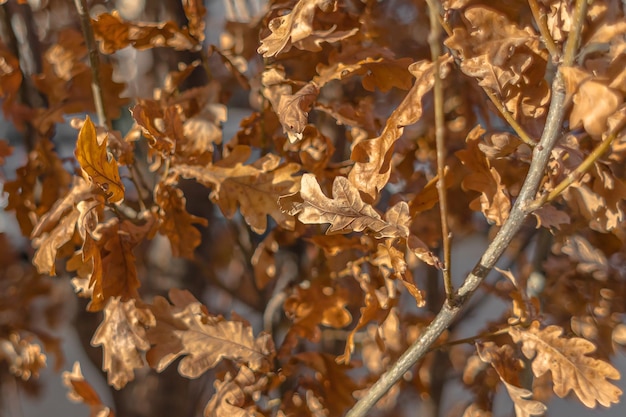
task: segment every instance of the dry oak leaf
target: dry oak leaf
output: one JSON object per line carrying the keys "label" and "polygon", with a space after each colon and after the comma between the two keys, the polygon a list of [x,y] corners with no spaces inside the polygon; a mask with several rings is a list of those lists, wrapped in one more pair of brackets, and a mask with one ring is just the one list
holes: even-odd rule
{"label": "dry oak leaf", "polygon": [[307,124],[308,112],[311,108],[319,93],[319,89],[315,83],[311,82],[303,87],[293,95],[289,94],[281,95],[276,112],[278,114],[279,120],[291,143],[295,142],[302,139],[302,134]]}
{"label": "dry oak leaf", "polygon": [[85,215],[84,210],[78,209],[78,204],[83,201],[102,202],[101,197],[94,194],[91,185],[79,177],[75,177],[74,184],[68,194],[57,202],[39,221],[31,233],[32,244],[36,251],[33,257],[33,263],[37,268],[38,272],[52,275],[56,275],[55,264],[58,250],[72,239],[77,223]]}
{"label": "dry oak leaf", "polygon": [[288,375],[295,371],[306,376],[306,372],[302,372],[297,365],[301,364],[314,371],[314,380],[306,381],[310,377],[302,376],[302,385],[312,387],[313,391],[317,396],[318,404],[313,408],[320,411],[324,410],[324,414],[312,414],[315,415],[342,416],[355,402],[354,392],[361,388],[348,373],[353,367],[349,364],[341,364],[337,363],[334,356],[328,353],[310,352],[304,352],[293,355],[290,359],[288,364],[285,368],[285,373]]}
{"label": "dry oak leaf", "polygon": [[227,373],[222,381],[218,380],[214,381],[215,393],[204,408],[204,417],[260,417],[264,414],[258,412],[254,403],[248,399],[256,394],[268,384],[268,377],[257,377],[251,369],[244,365],[239,368],[237,375],[233,378],[230,372]]}
{"label": "dry oak leaf", "polygon": [[9,372],[13,375],[20,378],[25,381],[29,380],[32,375],[36,380],[39,376],[39,370],[46,367],[46,355],[41,352],[41,348],[38,344],[30,343],[27,339],[23,338],[17,333],[10,333],[7,338],[4,337],[0,338],[0,362],[7,362]]}
{"label": "dry oak leaf", "polygon": [[461,59],[461,70],[466,74],[480,80],[479,84],[484,87],[488,87],[506,97],[506,89],[519,84],[529,85],[541,82],[544,78],[541,70],[541,78],[530,79],[528,75],[534,67],[546,60],[540,54],[538,37],[531,26],[520,27],[501,12],[482,5],[469,6],[463,13],[469,28],[461,27],[454,28],[452,36],[444,42],[446,46],[459,52]]}
{"label": "dry oak leaf", "polygon": [[134,299],[122,302],[118,296],[110,298],[104,311],[104,318],[96,330],[91,341],[92,346],[103,346],[103,360],[102,369],[108,373],[108,384],[119,390],[134,379],[134,370],[144,367],[143,353],[151,347],[146,334],[146,328],[154,327],[156,323],[153,314],[146,308],[138,308]]}
{"label": "dry oak leaf", "polygon": [[598,78],[588,71],[575,67],[563,67],[558,69],[563,76],[565,84],[567,96],[572,98],[573,105],[569,119],[570,127],[575,128],[581,126],[593,137],[598,137],[608,130],[607,119],[616,112],[625,99],[623,95],[617,88],[612,88],[613,84],[609,85],[610,80]]}
{"label": "dry oak leaf", "polygon": [[596,248],[586,239],[582,236],[578,235],[572,235],[567,237],[564,244],[561,249],[561,252],[569,256],[572,261],[576,263],[576,270],[582,274],[588,274],[600,281],[606,281],[611,273],[611,267],[604,253],[600,250]]}
{"label": "dry oak leaf", "polygon": [[481,360],[493,366],[508,392],[514,404],[516,417],[527,417],[543,415],[547,408],[541,401],[531,400],[532,392],[521,387],[520,372],[523,367],[523,362],[515,356],[514,350],[510,345],[506,345],[498,347],[492,342],[487,342],[483,344],[477,344],[477,352]]}
{"label": "dry oak leaf", "polygon": [[338,62],[330,66],[317,66],[318,75],[312,79],[319,86],[323,86],[332,80],[344,80],[356,75],[363,75],[362,85],[368,91],[374,92],[376,88],[385,93],[395,87],[405,90],[410,89],[412,84],[412,77],[408,68],[413,61],[409,58],[394,59],[387,57],[381,57],[377,58],[367,57],[354,63]]}
{"label": "dry oak leaf", "polygon": [[111,54],[130,45],[139,50],[168,46],[178,50],[199,50],[201,46],[200,41],[190,34],[187,28],[180,29],[173,21],[158,23],[133,23],[124,21],[115,10],[112,14],[104,13],[91,20],[95,36],[99,43],[100,51],[105,54]]}
{"label": "dry oak leaf", "polygon": [[138,289],[141,284],[138,277],[135,261],[134,248],[146,240],[152,239],[157,229],[157,221],[153,215],[148,215],[144,224],[137,225],[127,220],[120,222],[118,218],[114,218],[98,227],[97,232],[100,236],[98,243],[101,260],[101,271],[93,273],[90,279],[89,287],[93,288],[92,303],[92,310],[103,308],[110,297],[121,297],[122,301],[133,299],[139,299]]}
{"label": "dry oak leaf", "polygon": [[267,154],[248,166],[242,164],[250,158],[251,148],[247,146],[236,146],[228,157],[214,164],[202,166],[177,165],[171,170],[186,178],[192,178],[204,185],[215,189],[211,194],[211,199],[218,204],[225,216],[229,218],[233,217],[239,204],[242,215],[253,231],[260,234],[264,233],[267,227],[267,215],[271,216],[281,227],[292,231],[295,223],[292,217],[282,212],[278,205],[278,199],[282,196],[295,193],[299,188],[299,177],[292,176],[301,169],[298,164],[292,163],[280,165],[280,158],[273,154]]}
{"label": "dry oak leaf", "polygon": [[237,363],[246,364],[252,371],[267,372],[271,367],[275,351],[271,335],[264,333],[255,338],[250,325],[239,321],[227,321],[223,317],[210,315],[204,306],[187,291],[171,289],[169,295],[174,305],[170,304],[165,298],[158,296],[149,307],[156,319],[156,326],[148,330],[147,334],[152,347],[147,353],[146,358],[150,366],[160,372],[180,356],[184,356],[178,366],[179,375],[189,378],[196,378],[215,366],[223,359],[229,359]]}
{"label": "dry oak leaf", "polygon": [[188,21],[188,28],[190,35],[194,37],[200,44],[205,40],[205,28],[206,24],[205,21],[206,9],[202,0],[183,0],[182,3],[183,9]]}
{"label": "dry oak leaf", "polygon": [[616,380],[620,378],[619,372],[611,365],[604,361],[592,358],[586,355],[596,350],[594,344],[585,339],[575,337],[569,339],[562,337],[563,328],[554,325],[541,329],[538,321],[534,321],[529,328],[510,327],[509,333],[516,343],[522,343],[522,351],[527,358],[532,360],[532,369],[535,376],[540,377],[549,371],[551,372],[555,393],[562,398],[572,390],[584,405],[590,408],[594,408],[597,402],[606,407],[618,402],[622,393],[621,389],[610,383],[608,379]]}
{"label": "dry oak leaf", "polygon": [[171,184],[161,183],[157,185],[155,192],[155,201],[161,209],[159,213],[160,223],[159,231],[169,239],[172,250],[172,255],[176,257],[183,257],[189,259],[194,259],[194,250],[201,242],[201,236],[200,232],[193,224],[198,224],[206,227],[208,223],[207,219],[192,215],[186,211],[186,200],[182,191]]}
{"label": "dry oak leaf", "polygon": [[80,367],[80,363],[76,361],[73,366],[72,371],[64,371],[62,375],[63,384],[69,389],[67,395],[70,400],[76,402],[81,402],[90,407],[90,417],[114,417],[114,413],[107,407],[103,405],[100,398],[92,386],[85,380]]}
{"label": "dry oak leaf", "polygon": [[307,281],[294,289],[284,303],[285,315],[294,322],[285,338],[285,345],[289,345],[293,341],[293,337],[297,335],[315,342],[320,340],[321,333],[319,326],[321,325],[336,328],[341,328],[349,324],[352,320],[352,316],[346,308],[350,299],[350,295],[347,288],[333,284],[327,280],[318,279],[311,282]]}
{"label": "dry oak leaf", "polygon": [[499,226],[508,218],[511,207],[511,201],[507,190],[503,183],[499,172],[491,165],[490,161],[479,148],[480,139],[484,131],[480,126],[476,126],[468,135],[466,139],[467,149],[456,152],[456,155],[466,167],[470,170],[470,174],[465,177],[462,183],[462,187],[466,190],[478,191],[481,195],[470,203],[471,210],[481,210],[485,217]]}
{"label": "dry oak leaf", "polygon": [[80,165],[85,178],[92,181],[100,187],[105,193],[109,201],[113,203],[121,202],[124,198],[124,186],[120,178],[117,162],[111,157],[107,151],[107,144],[105,140],[102,144],[98,143],[95,127],[88,115],[79,133],[75,151],[75,155]]}
{"label": "dry oak leaf", "polygon": [[[404,127],[415,123],[422,117],[422,99],[426,93],[430,91],[434,84],[434,64],[429,61],[420,61],[410,65],[409,70],[416,80],[413,86],[400,104],[392,113],[388,119],[381,135],[376,138],[361,141],[355,145],[352,151],[351,158],[355,163],[349,174],[350,182],[366,195],[368,202],[373,202],[378,198],[378,194],[387,183],[389,179],[391,170],[391,161],[393,146],[403,133]],[[439,76],[443,79],[448,71],[446,64],[452,61],[450,55],[443,55],[439,60],[441,70]]]}
{"label": "dry oak leaf", "polygon": [[323,42],[332,43],[349,37],[358,32],[358,28],[344,31],[336,31],[336,24],[325,30],[315,30],[314,25],[314,20],[317,7],[326,13],[337,11],[337,0],[299,0],[290,13],[270,20],[268,27],[272,33],[261,40],[261,46],[256,50],[266,58],[275,56],[282,52],[287,52],[294,46],[301,50],[318,51],[323,48],[319,45]]}
{"label": "dry oak leaf", "polygon": [[332,191],[333,199],[326,197],[322,191],[314,175],[305,173],[302,177],[300,194],[303,202],[295,202],[286,210],[293,215],[298,214],[298,219],[304,224],[318,224],[329,223],[330,226],[325,233],[345,233],[367,231],[377,238],[406,238],[409,234],[410,217],[407,203],[401,202],[389,209],[383,218],[373,207],[362,200],[358,190],[344,177],[336,177],[333,183]]}

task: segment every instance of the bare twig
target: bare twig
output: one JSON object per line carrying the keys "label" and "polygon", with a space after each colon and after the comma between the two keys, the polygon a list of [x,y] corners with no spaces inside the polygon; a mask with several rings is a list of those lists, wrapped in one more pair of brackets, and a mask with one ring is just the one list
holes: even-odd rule
{"label": "bare twig", "polygon": [[103,126],[110,130],[111,126],[104,109],[103,92],[100,80],[100,66],[99,53],[96,45],[91,19],[87,10],[86,0],[74,0],[75,6],[80,18],[82,28],[88,52],[92,76],[91,88],[93,93],[96,112],[100,126]]}
{"label": "bare twig", "polygon": [[[420,336],[391,367],[356,404],[348,413],[346,417],[363,417],[390,388],[417,362],[424,356],[442,333],[447,328],[494,266],[522,225],[529,212],[528,206],[534,199],[542,179],[552,150],[560,133],[565,112],[565,89],[563,75],[558,70],[552,84],[552,97],[545,127],[539,143],[533,150],[533,157],[528,174],[508,218],[477,264],[452,299],[444,302],[441,310]],[[562,66],[569,66],[573,65],[587,6],[587,0],[577,0],[574,15],[572,30],[566,44]]]}
{"label": "bare twig", "polygon": [[542,14],[540,7],[537,0],[528,0],[529,5],[534,18],[536,22],[543,41],[550,55],[553,62],[557,62],[560,57],[560,52],[549,31],[545,14]]}
{"label": "bare twig", "polygon": [[439,57],[441,53],[440,36],[441,38],[441,27],[439,23],[440,12],[433,0],[427,0],[429,10],[430,26],[430,33],[428,38],[431,54],[431,58],[435,67],[434,74],[434,86],[433,90],[434,96],[435,129],[437,164],[437,170],[438,176],[437,187],[439,202],[442,236],[444,260],[443,276],[445,293],[447,299],[451,300],[454,292],[451,279],[451,236],[448,223],[448,212],[447,193],[445,183],[445,179],[446,149],[444,141],[445,137],[445,125],[443,105],[444,98],[443,91],[443,84],[440,75],[440,66]]}

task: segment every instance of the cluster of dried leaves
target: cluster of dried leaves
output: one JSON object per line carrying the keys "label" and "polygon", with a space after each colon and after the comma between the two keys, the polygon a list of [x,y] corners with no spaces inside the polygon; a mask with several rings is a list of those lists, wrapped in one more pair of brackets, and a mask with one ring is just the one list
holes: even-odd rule
{"label": "cluster of dried leaves", "polygon": [[[528,221],[507,252],[513,269],[486,283],[469,309],[475,310],[495,296],[511,305],[463,345],[455,343],[456,333],[471,323],[471,313],[452,322],[427,355],[378,403],[378,415],[401,415],[414,400],[469,416],[490,415],[496,392],[505,388],[519,417],[542,415],[553,392],[561,398],[572,393],[587,407],[617,403],[622,391],[613,384],[620,374],[608,361],[624,343],[626,232],[624,225],[625,173],[626,20],[622,1],[593,1],[588,7],[575,66],[559,66],[563,46],[573,27],[574,4],[566,0],[430,2],[439,9],[444,53],[435,63],[430,58],[428,8],[426,2],[310,0],[271,1],[259,16],[230,13],[217,46],[205,44],[206,10],[201,0],[165,1],[176,12],[164,20],[162,9],[145,9],[143,21],[94,4],[94,14],[81,33],[78,15],[57,21],[51,17],[69,11],[52,0],[33,10],[16,2],[1,2],[2,14],[50,18],[31,54],[38,65],[27,66],[24,46],[9,36],[0,46],[0,90],[4,115],[26,136],[27,162],[3,179],[6,207],[34,248],[31,266],[15,253],[5,235],[0,235],[0,356],[2,371],[25,381],[36,376],[46,359],[40,348],[59,356],[58,341],[41,328],[41,299],[47,300],[43,318],[52,327],[60,303],[50,276],[70,276],[76,295],[88,299],[87,311],[103,313],[90,343],[103,349],[102,367],[115,390],[176,364],[180,377],[209,381],[200,393],[186,392],[188,404],[201,400],[204,416],[341,416],[423,331],[438,310],[444,296],[438,273],[444,268],[437,182],[443,180],[449,199],[446,216],[455,238],[504,225],[524,181],[551,104],[551,79],[558,70],[566,81],[566,117]],[[124,80],[113,73],[127,63],[128,51],[151,53],[164,64],[147,73],[155,85],[142,96],[126,98]],[[79,364],[63,377],[73,399],[89,405],[92,416],[114,415],[83,378]],[[71,125],[78,130],[74,158],[60,158],[54,127],[78,112],[98,112],[100,127],[88,117],[76,116]],[[440,398],[449,375],[459,375],[473,395],[469,402],[443,405]],[[231,105],[246,96],[251,110],[233,137],[222,137]],[[436,149],[434,107],[444,110],[446,149]],[[157,272],[156,264],[175,264],[174,257],[188,260],[182,269]],[[445,102],[435,102],[431,93],[437,78],[444,84]],[[445,178],[437,177],[436,152],[445,152]],[[11,158],[12,148],[0,140],[0,164]],[[121,131],[113,129],[110,121],[122,118]],[[99,53],[99,68],[86,58]],[[229,312],[247,305],[243,317]]]}

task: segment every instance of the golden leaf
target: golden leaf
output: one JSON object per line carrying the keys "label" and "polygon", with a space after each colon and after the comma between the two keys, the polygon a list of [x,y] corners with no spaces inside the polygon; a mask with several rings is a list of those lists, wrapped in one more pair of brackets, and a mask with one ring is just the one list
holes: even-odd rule
{"label": "golden leaf", "polygon": [[142,368],[144,364],[142,353],[151,347],[146,335],[146,328],[155,326],[155,318],[147,308],[137,308],[133,299],[123,302],[118,297],[110,298],[104,311],[104,318],[96,330],[91,341],[91,346],[103,346],[103,362],[102,369],[108,373],[108,383],[118,390],[134,379],[134,369]]}
{"label": "golden leaf", "polygon": [[516,327],[510,328],[509,333],[516,343],[522,342],[522,351],[526,357],[532,360],[532,369],[535,376],[540,377],[550,370],[554,385],[554,392],[561,398],[567,395],[569,391],[574,391],[582,403],[592,409],[597,402],[606,407],[619,401],[619,397],[622,393],[621,389],[610,383],[608,379],[616,380],[620,378],[619,372],[611,365],[604,361],[588,357],[587,354],[595,351],[595,346],[588,340],[576,337],[569,339],[562,337],[563,329],[557,326],[549,326],[544,329],[539,329],[539,322],[534,321],[528,329],[523,329]]}
{"label": "golden leaf", "polygon": [[323,42],[331,43],[351,36],[357,32],[359,28],[354,28],[344,31],[336,31],[336,25],[327,30],[316,30],[313,25],[316,10],[318,6],[325,13],[337,11],[336,0],[300,0],[288,14],[272,19],[268,26],[272,33],[260,41],[261,45],[257,51],[266,58],[278,55],[279,53],[289,51],[293,45],[300,49],[312,51],[318,51],[323,48],[319,45]]}
{"label": "golden leaf", "polygon": [[90,417],[114,417],[114,413],[107,407],[103,405],[100,398],[92,386],[85,380],[81,370],[79,362],[75,362],[71,372],[65,370],[62,375],[63,383],[69,390],[67,395],[70,400],[76,402],[81,402],[90,407]]}
{"label": "golden leaf", "polygon": [[408,206],[405,202],[401,202],[389,209],[383,218],[373,207],[362,200],[357,189],[344,177],[339,176],[334,179],[332,192],[333,198],[329,198],[324,195],[314,175],[310,174],[304,174],[301,181],[301,191],[302,203],[294,203],[288,211],[293,214],[298,213],[298,219],[304,224],[317,224],[330,223],[327,233],[349,233],[353,231],[368,231],[378,238],[409,237],[408,225],[410,221]]}
{"label": "golden leaf", "polygon": [[108,200],[113,203],[119,202],[124,199],[124,186],[120,178],[117,163],[108,153],[106,147],[106,141],[100,145],[97,139],[95,127],[88,115],[79,133],[75,153],[76,158],[80,164],[86,179],[90,179],[102,189],[107,195]]}
{"label": "golden leaf", "polygon": [[186,291],[171,289],[170,298],[175,305],[171,305],[164,297],[156,297],[149,307],[156,319],[156,326],[148,330],[148,338],[152,346],[146,355],[149,365],[160,372],[177,358],[184,355],[178,366],[180,375],[190,378],[197,378],[209,369],[214,367],[223,359],[229,359],[235,362],[247,364],[252,370],[261,372],[269,370],[275,353],[272,337],[264,332],[255,339],[250,325],[239,321],[228,321],[221,317],[208,314],[205,307]]}

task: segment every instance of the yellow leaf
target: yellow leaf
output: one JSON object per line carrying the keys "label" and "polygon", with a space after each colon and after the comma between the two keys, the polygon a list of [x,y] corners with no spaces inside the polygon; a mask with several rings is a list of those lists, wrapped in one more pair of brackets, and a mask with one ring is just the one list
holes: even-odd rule
{"label": "yellow leaf", "polygon": [[508,330],[515,343],[522,342],[522,351],[526,357],[532,360],[532,369],[535,376],[540,377],[550,370],[554,385],[554,392],[561,398],[565,396],[571,391],[575,393],[583,404],[590,408],[594,408],[597,402],[606,407],[618,402],[623,391],[608,381],[608,379],[616,380],[620,378],[619,372],[611,365],[604,361],[588,357],[587,354],[595,351],[595,346],[588,340],[576,337],[569,339],[562,337],[563,328],[553,325],[543,329],[539,329],[539,322],[534,321],[528,329],[514,327]]}
{"label": "yellow leaf", "polygon": [[88,116],[79,133],[75,151],[75,155],[82,169],[86,179],[90,179],[102,189],[106,194],[109,201],[116,204],[124,199],[124,187],[119,175],[117,163],[112,157],[110,158],[106,148],[106,143],[98,144],[95,127]]}

